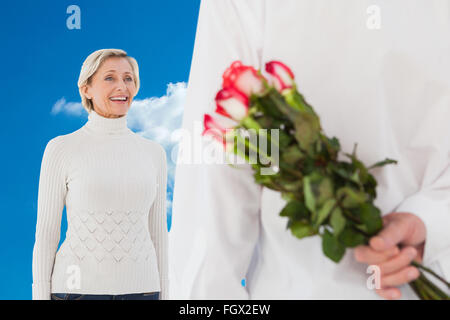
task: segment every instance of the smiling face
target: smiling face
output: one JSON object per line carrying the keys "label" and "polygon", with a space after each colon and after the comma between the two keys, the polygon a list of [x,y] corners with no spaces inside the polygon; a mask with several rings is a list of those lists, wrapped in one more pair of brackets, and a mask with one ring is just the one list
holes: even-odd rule
{"label": "smiling face", "polygon": [[104,61],[91,78],[89,83],[83,89],[83,93],[88,99],[92,99],[95,111],[101,116],[109,118],[116,118],[126,115],[131,105],[133,99],[136,94],[136,88],[133,71],[131,66],[127,59],[122,57],[110,57]]}

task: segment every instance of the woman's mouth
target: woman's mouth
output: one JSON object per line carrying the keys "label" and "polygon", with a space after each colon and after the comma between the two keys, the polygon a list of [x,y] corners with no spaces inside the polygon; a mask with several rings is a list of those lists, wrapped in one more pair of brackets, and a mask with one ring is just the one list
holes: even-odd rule
{"label": "woman's mouth", "polygon": [[110,100],[115,103],[122,104],[126,104],[128,100],[128,97],[126,96],[113,96],[115,97],[110,97]]}

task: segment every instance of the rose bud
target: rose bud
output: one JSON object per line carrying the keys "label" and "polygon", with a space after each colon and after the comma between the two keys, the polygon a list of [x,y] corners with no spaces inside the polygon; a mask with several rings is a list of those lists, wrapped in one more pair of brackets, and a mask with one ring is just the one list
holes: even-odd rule
{"label": "rose bud", "polygon": [[290,89],[295,85],[294,80],[294,75],[290,68],[281,62],[277,61],[271,61],[266,64],[265,68],[266,72],[270,74],[274,84],[275,88],[280,92],[286,89]]}
{"label": "rose bud", "polygon": [[217,94],[215,99],[216,103],[216,112],[222,115],[232,119],[236,121],[240,121],[248,115],[249,104],[249,100],[247,96],[241,92],[232,87],[228,87],[220,90]]}
{"label": "rose bud", "polygon": [[223,88],[232,87],[248,96],[248,97],[252,94],[258,94],[262,93],[264,89],[263,80],[265,80],[263,76],[259,74],[257,70],[250,66],[245,66],[239,61],[234,61],[231,65],[223,74]]}
{"label": "rose bud", "polygon": [[229,148],[230,144],[227,140],[227,136],[231,131],[232,133],[233,128],[225,128],[220,124],[214,118],[208,114],[204,114],[204,130],[202,133],[203,136],[208,135],[213,137],[214,139],[223,144],[223,146],[226,150]]}

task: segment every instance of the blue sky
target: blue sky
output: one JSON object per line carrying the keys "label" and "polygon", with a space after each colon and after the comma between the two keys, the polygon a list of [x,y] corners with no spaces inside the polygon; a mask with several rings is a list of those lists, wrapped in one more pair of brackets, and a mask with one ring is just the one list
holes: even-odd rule
{"label": "blue sky", "polygon": [[[0,159],[4,177],[1,189],[0,260],[0,299],[31,299],[32,255],[36,222],[38,186],[40,166],[45,145],[51,138],[78,130],[87,120],[87,114],[80,108],[77,81],[82,62],[89,53],[101,48],[121,48],[137,59],[140,69],[141,88],[130,112],[131,130],[161,143],[169,153],[173,146],[169,139],[170,133],[181,125],[182,105],[186,89],[193,49],[200,0],[130,1],[103,0],[87,1],[10,1],[3,3],[0,15],[0,33],[2,41],[1,60],[3,64],[1,86],[3,121],[1,129],[4,151]],[[69,15],[66,11],[69,5],[78,5],[81,11],[81,29],[69,30],[65,24]],[[169,162],[169,213],[173,182],[173,164]],[[64,214],[61,234],[63,239],[67,227]]]}

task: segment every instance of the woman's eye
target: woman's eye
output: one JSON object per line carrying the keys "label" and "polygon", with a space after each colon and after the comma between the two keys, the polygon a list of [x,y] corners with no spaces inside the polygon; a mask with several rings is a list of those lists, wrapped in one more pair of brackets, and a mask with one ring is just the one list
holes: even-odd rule
{"label": "woman's eye", "polygon": [[108,77],[106,77],[105,80],[109,80],[113,78],[110,76]]}
{"label": "woman's eye", "polygon": [[130,77],[127,77],[126,80],[127,81],[131,81],[134,80]]}

